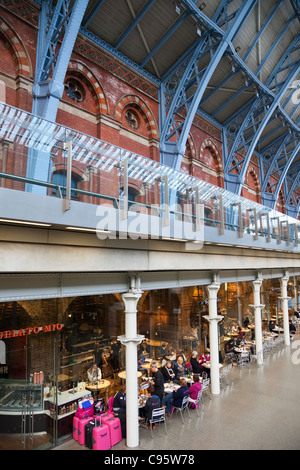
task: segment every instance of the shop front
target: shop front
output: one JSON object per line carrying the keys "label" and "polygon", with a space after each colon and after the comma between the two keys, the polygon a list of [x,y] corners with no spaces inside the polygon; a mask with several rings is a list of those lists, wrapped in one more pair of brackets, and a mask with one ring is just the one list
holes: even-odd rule
{"label": "shop front", "polygon": [[[108,397],[114,396],[121,386],[126,384],[126,348],[117,338],[124,334],[125,322],[124,302],[120,293],[58,299],[29,300],[2,303],[0,321],[0,421],[0,449],[34,449],[55,447],[61,440],[72,436],[72,422],[79,401],[86,397],[101,398],[106,405]],[[193,350],[201,354],[210,348],[208,316],[208,294],[205,286],[187,287],[146,291],[142,292],[137,309],[137,324],[138,334],[145,338],[138,348],[137,365],[141,373],[139,380],[150,375],[150,363],[155,359],[161,364],[165,358],[183,356],[185,361],[189,361]],[[223,317],[218,326],[219,350],[220,362],[224,361],[224,349],[226,341],[241,327],[249,334],[254,326],[252,282],[222,284],[217,295],[218,314]],[[262,294],[266,300],[262,314],[263,330],[267,329],[269,319],[275,315],[280,326],[280,312],[278,306],[278,281],[264,281]],[[101,369],[101,380],[95,381],[90,378],[89,372],[94,362]]]}

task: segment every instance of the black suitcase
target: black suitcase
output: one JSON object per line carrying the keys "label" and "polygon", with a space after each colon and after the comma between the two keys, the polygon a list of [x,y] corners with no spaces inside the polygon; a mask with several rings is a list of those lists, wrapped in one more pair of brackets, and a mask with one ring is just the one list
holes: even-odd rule
{"label": "black suitcase", "polygon": [[123,412],[118,412],[117,415],[120,420],[121,426],[122,438],[126,438],[126,412],[122,411]]}
{"label": "black suitcase", "polygon": [[93,430],[95,426],[95,422],[94,420],[90,420],[85,426],[85,445],[90,449],[92,449],[93,445],[92,434],[93,436]]}

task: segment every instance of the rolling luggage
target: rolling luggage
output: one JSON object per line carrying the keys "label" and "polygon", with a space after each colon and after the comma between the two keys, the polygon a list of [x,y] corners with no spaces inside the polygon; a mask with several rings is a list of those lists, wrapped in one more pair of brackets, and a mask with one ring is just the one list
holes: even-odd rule
{"label": "rolling luggage", "polygon": [[93,428],[92,437],[92,449],[95,450],[110,450],[111,446],[110,435],[109,428],[107,424],[101,424],[101,420],[97,419],[95,419],[95,427]]}
{"label": "rolling luggage", "polygon": [[105,414],[101,414],[101,423],[104,424],[110,419],[114,417],[115,416],[111,413],[103,413]]}
{"label": "rolling luggage", "polygon": [[122,439],[122,435],[121,424],[120,419],[116,417],[111,417],[113,418],[108,419],[105,424],[108,426],[110,432],[110,436],[111,446],[113,446],[120,442]]}
{"label": "rolling luggage", "polygon": [[84,444],[85,446],[85,427],[88,422],[91,421],[91,417],[90,416],[86,416],[78,421],[78,443],[83,446]]}
{"label": "rolling luggage", "polygon": [[122,438],[126,438],[126,412],[122,411],[123,412],[118,412],[117,415],[120,420],[121,426]]}
{"label": "rolling luggage", "polygon": [[73,437],[77,442],[78,440],[78,430],[79,422],[79,418],[75,415],[73,418]]}
{"label": "rolling luggage", "polygon": [[85,426],[85,446],[86,446],[90,449],[92,449],[93,445],[93,430],[95,427],[95,420],[90,420]]}

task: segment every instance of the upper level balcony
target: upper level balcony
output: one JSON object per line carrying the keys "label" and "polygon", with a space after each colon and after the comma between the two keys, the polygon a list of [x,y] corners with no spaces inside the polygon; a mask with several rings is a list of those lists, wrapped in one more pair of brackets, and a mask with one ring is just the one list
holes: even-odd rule
{"label": "upper level balcony", "polygon": [[173,240],[185,242],[186,250],[200,250],[203,243],[294,252],[299,252],[299,224],[298,220],[186,174],[132,152],[60,125],[42,119],[24,111],[2,103],[0,107],[0,186],[1,204],[0,215],[1,223],[39,225],[51,229],[87,231],[95,232],[99,238],[120,238]]}

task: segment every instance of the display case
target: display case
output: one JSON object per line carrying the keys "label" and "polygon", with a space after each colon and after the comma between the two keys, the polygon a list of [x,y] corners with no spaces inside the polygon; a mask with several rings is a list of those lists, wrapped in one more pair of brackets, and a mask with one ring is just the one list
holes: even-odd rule
{"label": "display case", "polygon": [[24,407],[33,409],[33,411],[43,411],[43,384],[34,384],[28,381],[0,379],[0,411],[18,412],[22,412]]}

